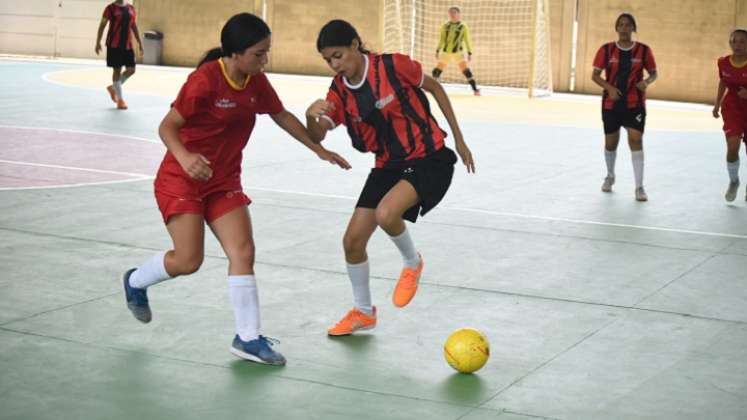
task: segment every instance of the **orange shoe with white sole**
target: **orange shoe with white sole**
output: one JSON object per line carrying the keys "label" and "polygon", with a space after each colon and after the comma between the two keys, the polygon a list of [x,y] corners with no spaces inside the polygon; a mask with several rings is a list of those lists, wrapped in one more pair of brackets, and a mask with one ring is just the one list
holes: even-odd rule
{"label": "orange shoe with white sole", "polygon": [[118,99],[117,102],[117,109],[124,110],[128,109],[128,107],[126,103],[123,99]]}
{"label": "orange shoe with white sole", "polygon": [[376,325],[376,308],[374,305],[372,315],[367,315],[356,308],[351,309],[335,326],[328,329],[328,335],[333,336],[340,336],[349,335],[358,330],[365,330],[374,328]]}
{"label": "orange shoe with white sole", "polygon": [[419,253],[420,261],[419,265],[415,268],[405,267],[402,271],[398,282],[393,293],[393,302],[396,307],[405,307],[412,299],[417,291],[419,279],[424,267],[424,262],[422,257]]}
{"label": "orange shoe with white sole", "polygon": [[106,87],[106,89],[108,92],[112,101],[116,103],[118,99],[116,92],[112,85],[110,85]]}

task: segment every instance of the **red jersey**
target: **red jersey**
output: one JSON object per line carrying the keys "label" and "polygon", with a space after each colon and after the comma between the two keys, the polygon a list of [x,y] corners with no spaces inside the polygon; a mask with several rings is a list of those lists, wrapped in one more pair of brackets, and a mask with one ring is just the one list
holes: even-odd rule
{"label": "red jersey", "polygon": [[132,50],[132,42],[130,36],[130,32],[136,21],[136,14],[135,9],[132,5],[128,4],[121,6],[111,3],[104,10],[103,17],[109,21],[109,26],[106,41],[106,46],[110,48]]}
{"label": "red jersey", "polygon": [[747,99],[740,98],[737,93],[741,87],[747,89],[747,62],[740,67],[733,64],[730,56],[718,58],[719,79],[724,82],[728,90],[724,98],[722,105],[724,107],[740,108],[747,112]]}
{"label": "red jersey", "polygon": [[342,74],[335,77],[327,95],[327,100],[333,102],[335,106],[334,112],[324,116],[335,127],[340,124],[344,124],[355,148],[362,152],[373,152],[376,156],[376,168],[391,167],[416,159],[424,158],[443,148],[446,134],[438,125],[431,113],[429,102],[421,87],[425,76],[420,64],[403,54],[388,54],[382,55],[364,54],[365,64],[364,76],[359,84],[353,86]]}
{"label": "red jersey", "polygon": [[[605,70],[605,80],[621,91],[620,105],[626,105],[628,109],[632,108],[645,107],[645,92],[638,89],[635,84],[643,80],[643,73],[644,69],[650,74],[656,71],[656,63],[651,49],[643,43],[635,42],[629,49],[621,49],[616,42],[611,42],[602,46],[597,52],[593,62],[594,69]],[[606,90],[603,95],[603,109],[610,110],[615,107],[615,101],[609,98]]]}
{"label": "red jersey", "polygon": [[168,150],[159,169],[155,183],[156,190],[186,198],[199,198],[216,191],[241,189],[240,179],[242,154],[254,127],[257,114],[277,114],[285,109],[265,75],[261,73],[251,76],[243,86],[238,86],[227,77],[222,59],[205,63],[189,75],[172,106],[187,121],[179,132],[181,141],[190,152],[201,154],[207,158],[213,171],[213,177],[206,182],[192,179],[181,167],[173,155]]}

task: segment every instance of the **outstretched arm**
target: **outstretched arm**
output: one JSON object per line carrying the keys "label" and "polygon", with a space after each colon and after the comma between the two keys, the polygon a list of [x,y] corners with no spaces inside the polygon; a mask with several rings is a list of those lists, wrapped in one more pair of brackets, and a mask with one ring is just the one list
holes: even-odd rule
{"label": "outstretched arm", "polygon": [[278,113],[270,115],[274,122],[301,143],[318,155],[319,158],[346,169],[351,167],[347,161],[336,153],[329,151],[322,147],[318,142],[313,140],[306,128],[302,124],[295,116],[286,110],[284,110]]}
{"label": "outstretched arm", "polygon": [[429,76],[425,75],[423,81],[422,88],[430,93],[434,97],[446,119],[450,127],[454,137],[456,150],[466,167],[468,172],[475,173],[475,164],[471,153],[464,140],[454,113],[448,96],[439,82]]}

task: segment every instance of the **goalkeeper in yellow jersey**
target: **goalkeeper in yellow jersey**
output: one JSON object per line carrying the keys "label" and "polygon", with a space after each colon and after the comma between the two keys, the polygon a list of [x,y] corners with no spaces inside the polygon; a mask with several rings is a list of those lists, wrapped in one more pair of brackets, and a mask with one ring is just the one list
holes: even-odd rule
{"label": "goalkeeper in yellow jersey", "polygon": [[[480,95],[480,90],[478,89],[472,73],[466,61],[471,61],[472,51],[472,45],[469,30],[466,24],[460,21],[461,17],[459,8],[455,6],[449,8],[448,12],[449,16],[449,21],[442,26],[440,33],[440,38],[436,54],[438,62],[437,66],[432,70],[432,76],[437,80],[449,63],[456,61],[460,69],[467,79],[476,97]],[[464,53],[466,49],[467,59],[465,60]]]}

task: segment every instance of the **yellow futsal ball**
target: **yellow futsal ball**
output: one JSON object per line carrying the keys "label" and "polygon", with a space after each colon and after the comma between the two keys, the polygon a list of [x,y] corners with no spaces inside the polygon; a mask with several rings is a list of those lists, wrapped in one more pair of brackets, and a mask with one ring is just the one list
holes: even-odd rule
{"label": "yellow futsal ball", "polygon": [[448,338],[444,346],[444,355],[448,363],[456,370],[462,373],[471,373],[476,371],[483,367],[489,358],[489,341],[478,330],[471,328],[464,328],[454,331]]}

